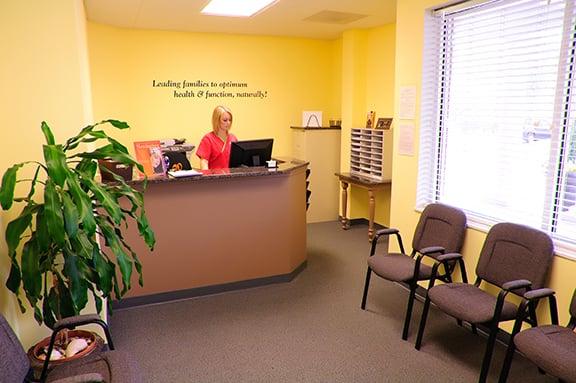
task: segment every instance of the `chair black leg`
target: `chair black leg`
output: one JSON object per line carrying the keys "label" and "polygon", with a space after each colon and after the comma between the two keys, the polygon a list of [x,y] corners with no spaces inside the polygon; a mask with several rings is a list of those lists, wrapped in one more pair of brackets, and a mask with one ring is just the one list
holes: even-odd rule
{"label": "chair black leg", "polygon": [[479,383],[484,383],[486,382],[490,366],[493,352],[495,344],[496,336],[498,328],[498,323],[494,324],[491,324],[490,328],[490,332],[487,343],[479,380]]}
{"label": "chair black leg", "polygon": [[499,383],[506,383],[511,365],[515,351],[515,347],[513,339],[511,339],[507,351],[502,368],[499,379]]}
{"label": "chair black leg", "polygon": [[407,340],[410,324],[412,311],[413,309],[413,305],[415,298],[417,284],[415,282],[411,282],[410,285],[410,290],[405,319],[403,330],[402,337],[403,340]]}
{"label": "chair black leg", "polygon": [[427,295],[424,305],[420,323],[416,341],[415,346],[416,350],[420,350],[422,340],[425,326],[430,306],[430,300],[428,296]]}
{"label": "chair black leg", "polygon": [[367,297],[369,285],[370,284],[371,270],[369,266],[367,269],[365,284],[362,301],[361,304],[361,309],[364,310],[365,308]]}

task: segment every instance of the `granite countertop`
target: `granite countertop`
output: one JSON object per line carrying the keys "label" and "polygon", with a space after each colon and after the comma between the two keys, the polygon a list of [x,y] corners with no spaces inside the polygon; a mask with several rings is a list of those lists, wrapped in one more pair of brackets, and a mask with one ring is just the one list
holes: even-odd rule
{"label": "granite countertop", "polygon": [[[208,180],[219,180],[232,178],[247,177],[278,176],[282,176],[290,173],[295,170],[307,167],[309,163],[298,159],[283,157],[274,157],[278,164],[278,168],[253,167],[221,169],[199,170],[203,174],[195,176],[175,178],[170,176],[148,177],[148,184],[180,182],[200,182]],[[135,179],[129,182],[135,184],[143,183],[143,179]]]}

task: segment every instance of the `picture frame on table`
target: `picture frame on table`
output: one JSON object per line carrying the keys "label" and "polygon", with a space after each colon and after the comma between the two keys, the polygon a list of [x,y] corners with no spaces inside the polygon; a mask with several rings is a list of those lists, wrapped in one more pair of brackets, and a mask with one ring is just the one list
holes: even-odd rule
{"label": "picture frame on table", "polygon": [[390,129],[393,118],[378,118],[375,128],[378,129],[383,129],[385,130]]}

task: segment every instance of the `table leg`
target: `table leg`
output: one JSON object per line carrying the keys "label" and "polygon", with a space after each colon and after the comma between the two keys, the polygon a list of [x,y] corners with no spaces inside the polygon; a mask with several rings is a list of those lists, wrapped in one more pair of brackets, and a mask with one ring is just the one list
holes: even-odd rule
{"label": "table leg", "polygon": [[375,207],[375,203],[374,190],[372,189],[368,189],[369,201],[369,220],[368,237],[369,241],[371,241],[374,235],[374,225]]}
{"label": "table leg", "polygon": [[342,200],[341,204],[342,208],[342,214],[340,218],[342,229],[346,230],[350,227],[348,218],[347,217],[347,191],[349,184],[346,182],[342,181],[341,184],[342,188],[342,192],[341,196]]}

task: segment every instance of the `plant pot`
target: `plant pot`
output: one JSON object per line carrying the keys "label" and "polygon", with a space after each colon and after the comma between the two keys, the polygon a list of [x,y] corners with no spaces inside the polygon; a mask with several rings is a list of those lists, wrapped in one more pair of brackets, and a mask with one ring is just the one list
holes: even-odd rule
{"label": "plant pot", "polygon": [[[91,341],[87,348],[72,356],[56,360],[50,360],[48,369],[49,370],[56,366],[85,357],[95,352],[100,352],[104,346],[104,340],[97,334],[89,331],[81,330],[72,330],[68,331],[68,338],[79,337],[91,340]],[[48,347],[50,342],[50,337],[46,337],[28,350],[28,356],[32,368],[38,373],[42,370],[45,360],[40,358],[43,349]]]}
{"label": "plant pot", "polygon": [[[115,180],[111,172],[122,177],[126,181],[132,181],[133,165],[127,165],[111,160],[98,160],[99,165],[101,174],[101,180],[104,182],[114,182]],[[110,172],[106,171],[102,170],[102,168],[107,168]]]}

